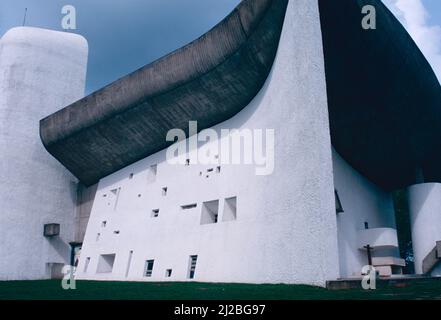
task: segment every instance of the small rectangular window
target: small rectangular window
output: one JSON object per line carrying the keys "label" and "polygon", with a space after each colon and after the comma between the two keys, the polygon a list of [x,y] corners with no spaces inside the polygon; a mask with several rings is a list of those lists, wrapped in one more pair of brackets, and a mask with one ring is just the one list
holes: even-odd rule
{"label": "small rectangular window", "polygon": [[185,165],[188,166],[190,165],[190,159],[186,159]]}
{"label": "small rectangular window", "polygon": [[196,255],[191,255],[189,259],[188,277],[189,279],[193,279],[195,276],[196,265],[198,256]]}
{"label": "small rectangular window", "polygon": [[198,207],[197,206],[197,204],[195,203],[191,204],[181,206],[181,209],[186,210],[194,208]]}
{"label": "small rectangular window", "polygon": [[85,263],[84,268],[83,272],[84,271],[85,274],[87,272],[90,261],[91,258],[89,257],[87,257]]}
{"label": "small rectangular window", "polygon": [[223,215],[222,221],[231,221],[236,220],[237,210],[237,197],[233,197],[225,199]]}
{"label": "small rectangular window", "polygon": [[201,220],[200,223],[201,225],[206,224],[218,223],[218,218],[219,200],[215,200],[213,201],[204,202],[202,206]]}
{"label": "small rectangular window", "polygon": [[135,174],[131,173],[130,172],[129,179],[133,179],[134,175]]}
{"label": "small rectangular window", "polygon": [[153,218],[157,218],[159,215],[159,211],[161,210],[157,209],[156,209],[152,210],[152,212],[151,217]]}
{"label": "small rectangular window", "polygon": [[172,269],[167,269],[166,271],[166,275],[164,276],[168,277],[171,277],[172,273]]}
{"label": "small rectangular window", "polygon": [[121,233],[120,232],[119,230],[115,230],[113,233],[117,235]]}
{"label": "small rectangular window", "polygon": [[167,187],[163,187],[162,190],[162,196],[166,196],[167,194],[168,188]]}
{"label": "small rectangular window", "polygon": [[125,275],[126,279],[128,276],[130,271],[131,263],[133,255],[133,250],[130,250],[129,253],[128,261]]}
{"label": "small rectangular window", "polygon": [[105,228],[107,224],[107,221],[102,221],[102,226],[101,224],[102,228]]}
{"label": "small rectangular window", "polygon": [[157,171],[157,165],[155,164],[156,165],[151,165],[147,173],[147,181],[148,183],[152,183],[156,181]]}
{"label": "small rectangular window", "polygon": [[145,264],[145,268],[144,275],[146,277],[151,277],[152,275],[154,263],[154,260],[147,260]]}

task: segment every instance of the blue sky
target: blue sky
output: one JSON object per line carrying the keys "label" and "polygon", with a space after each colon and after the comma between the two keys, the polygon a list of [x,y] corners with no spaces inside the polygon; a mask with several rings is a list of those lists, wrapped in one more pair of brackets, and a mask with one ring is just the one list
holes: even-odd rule
{"label": "blue sky", "polygon": [[[61,8],[68,3],[77,9],[77,33],[82,35],[89,41],[89,61],[86,93],[94,91],[136,69],[193,40],[207,31],[223,18],[241,1],[239,0],[70,0],[0,0],[0,37],[9,29],[22,24],[25,7],[28,8],[26,25],[61,30]],[[441,23],[441,0],[384,0],[406,26],[413,30],[413,35],[435,69],[439,69],[441,75]],[[421,4],[425,12],[415,17],[416,8],[421,11]],[[425,17],[421,22],[421,15]]]}

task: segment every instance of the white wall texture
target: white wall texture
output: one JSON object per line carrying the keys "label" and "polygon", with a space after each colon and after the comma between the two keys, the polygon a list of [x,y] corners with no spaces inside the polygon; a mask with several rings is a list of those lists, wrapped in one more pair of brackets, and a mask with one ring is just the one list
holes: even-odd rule
{"label": "white wall texture", "polygon": [[[88,48],[86,40],[79,35],[26,27],[10,29],[0,40],[0,153],[3,157],[0,166],[0,280],[25,279],[40,279],[48,276],[46,263],[68,263],[70,251],[68,242],[74,239],[74,211],[76,192],[76,180],[54,159],[45,150],[39,138],[39,120],[82,97],[84,93]],[[61,223],[61,237],[50,240],[43,236],[43,227],[44,223]]]}
{"label": "white wall texture", "polygon": [[[231,119],[215,127],[218,132],[222,128],[275,129],[275,172],[268,176],[256,176],[253,165],[222,165],[220,173],[207,173],[207,169],[217,166],[189,165],[172,165],[166,162],[164,150],[108,176],[100,181],[88,226],[76,276],[80,279],[160,281],[186,281],[190,255],[198,255],[195,281],[267,283],[304,283],[322,285],[329,279],[335,279],[339,276],[336,220],[330,139],[323,54],[318,6],[317,1],[303,0],[290,0],[278,52],[273,69],[262,90],[244,110]],[[202,202],[220,199],[219,223],[200,225]],[[223,223],[224,198],[237,196],[237,220]],[[112,273],[96,273],[100,254],[116,254]],[[142,277],[147,259],[155,259],[152,278]],[[149,166],[158,164],[156,180],[148,183]],[[183,211],[180,206],[197,202],[197,208]],[[115,209],[115,196],[110,190],[121,188]],[[151,218],[152,209],[160,209],[159,217]],[[173,270],[170,278],[165,277],[166,268]],[[167,196],[162,195],[162,187],[168,187]],[[90,257],[86,273],[84,267]]]}
{"label": "white wall texture", "polygon": [[[415,263],[415,271],[418,275],[422,273],[422,262],[429,252],[435,247],[436,241],[441,241],[441,183],[423,183],[410,186],[408,189],[409,213],[410,211],[412,240]],[[441,276],[441,268],[437,267],[431,274]]]}
{"label": "white wall texture", "polygon": [[[373,184],[355,170],[333,149],[333,158],[334,184],[340,198],[344,212],[337,215],[339,253],[340,263],[340,273],[342,277],[356,276],[361,274],[362,267],[368,264],[367,253],[363,250],[359,250],[358,246],[360,234],[360,230],[364,229],[364,223],[368,222],[370,229],[375,228],[391,228],[396,229],[395,216],[392,195]],[[399,253],[398,248],[394,250],[378,250],[373,252],[373,256],[392,256],[399,257]]]}

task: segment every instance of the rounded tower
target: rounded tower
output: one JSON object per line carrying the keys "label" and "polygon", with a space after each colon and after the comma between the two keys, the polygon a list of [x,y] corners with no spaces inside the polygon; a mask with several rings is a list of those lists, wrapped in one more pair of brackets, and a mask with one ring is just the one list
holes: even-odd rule
{"label": "rounded tower", "polygon": [[[28,27],[18,27],[8,31],[0,40],[0,208],[0,280],[29,279],[44,279],[50,276],[52,266],[70,263],[70,249],[69,242],[73,241],[77,180],[43,148],[39,135],[39,120],[82,97],[84,93],[88,51],[87,41],[81,36],[75,34]],[[44,236],[44,224],[60,224],[60,232],[58,236],[50,237]]]}

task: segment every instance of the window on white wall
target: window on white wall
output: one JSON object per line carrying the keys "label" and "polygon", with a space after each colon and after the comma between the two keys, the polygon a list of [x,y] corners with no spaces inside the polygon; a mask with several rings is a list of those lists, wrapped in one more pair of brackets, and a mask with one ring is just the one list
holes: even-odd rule
{"label": "window on white wall", "polygon": [[130,271],[131,263],[133,255],[133,250],[130,250],[129,253],[128,261],[125,275],[126,279],[128,276]]}
{"label": "window on white wall", "polygon": [[171,277],[172,273],[172,269],[167,269],[166,272],[165,276],[167,277]]}
{"label": "window on white wall", "polygon": [[114,263],[116,255],[117,254],[103,254],[105,255],[100,255],[99,258],[97,270],[97,273],[111,273],[113,270]]}
{"label": "window on white wall", "polygon": [[192,204],[184,205],[181,206],[182,211],[183,210],[187,210],[192,209],[197,207],[197,204],[195,203]]}
{"label": "window on white wall", "polygon": [[237,216],[237,197],[232,197],[231,198],[227,198],[225,199],[223,215],[222,221],[231,221],[236,220]]}
{"label": "window on white wall", "polygon": [[111,190],[110,191],[109,196],[105,198],[107,198],[107,205],[113,209],[114,210],[118,209],[117,208],[119,198],[120,194],[121,188],[116,188]]}
{"label": "window on white wall", "polygon": [[156,165],[151,165],[149,169],[148,168],[147,177],[147,183],[152,183],[156,181],[157,171],[157,165],[155,164]]}
{"label": "window on white wall", "polygon": [[154,263],[154,262],[153,258],[152,260],[147,260],[145,264],[144,276],[147,277],[151,277],[152,275]]}
{"label": "window on white wall", "polygon": [[195,275],[197,260],[198,256],[196,255],[191,255],[189,259],[188,273],[187,277],[190,279],[194,279]]}
{"label": "window on white wall", "polygon": [[85,263],[83,272],[86,273],[88,269],[89,263],[90,265],[90,259],[92,258],[88,257],[87,256]]}
{"label": "window on white wall", "polygon": [[219,200],[214,200],[212,201],[204,202],[202,206],[201,219],[201,224],[210,224],[217,223],[218,221]]}
{"label": "window on white wall", "polygon": [[158,209],[153,209],[151,215],[152,218],[157,218],[159,215],[160,210]]}
{"label": "window on white wall", "polygon": [[168,191],[168,188],[167,187],[163,187],[162,190],[162,196],[166,196]]}

